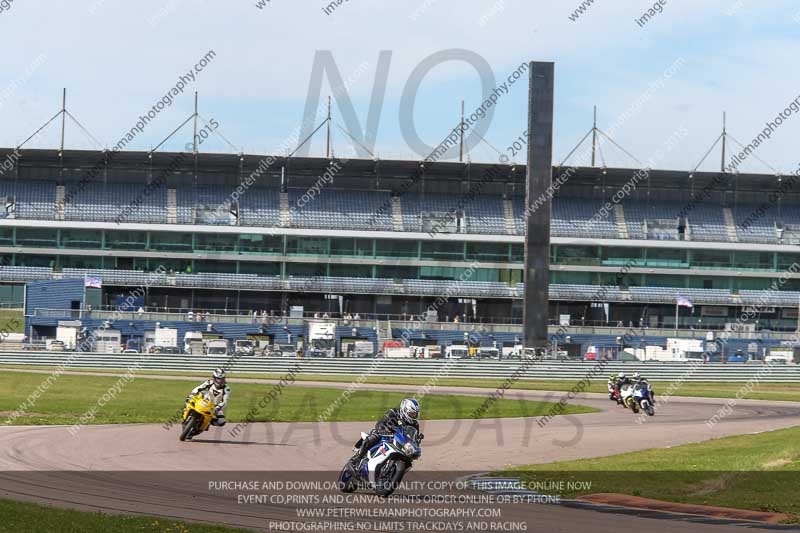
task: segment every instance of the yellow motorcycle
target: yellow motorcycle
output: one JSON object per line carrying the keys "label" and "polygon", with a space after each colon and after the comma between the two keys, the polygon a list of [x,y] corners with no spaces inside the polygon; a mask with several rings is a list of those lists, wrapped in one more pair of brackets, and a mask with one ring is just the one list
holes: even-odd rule
{"label": "yellow motorcycle", "polygon": [[216,404],[213,400],[210,395],[198,393],[190,398],[185,407],[182,417],[182,430],[180,436],[180,441],[184,441],[188,438],[207,430],[214,416],[216,408]]}

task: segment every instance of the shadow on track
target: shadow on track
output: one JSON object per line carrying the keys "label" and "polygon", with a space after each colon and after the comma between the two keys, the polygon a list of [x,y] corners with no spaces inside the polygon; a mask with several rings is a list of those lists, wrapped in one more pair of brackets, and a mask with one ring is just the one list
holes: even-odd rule
{"label": "shadow on track", "polygon": [[297,445],[292,444],[276,443],[266,442],[244,441],[227,440],[213,439],[203,439],[193,438],[191,442],[205,443],[212,444],[221,444],[244,445],[267,446],[283,446],[292,447]]}

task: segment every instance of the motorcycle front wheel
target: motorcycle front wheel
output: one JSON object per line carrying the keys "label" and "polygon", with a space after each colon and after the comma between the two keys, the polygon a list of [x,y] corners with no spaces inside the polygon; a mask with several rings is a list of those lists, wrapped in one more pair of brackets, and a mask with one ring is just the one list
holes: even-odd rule
{"label": "motorcycle front wheel", "polygon": [[198,419],[192,412],[187,419],[183,423],[182,430],[179,439],[181,441],[185,441],[188,436],[192,435],[198,423]]}
{"label": "motorcycle front wheel", "polygon": [[636,400],[632,400],[630,406],[631,409],[634,414],[635,412],[635,414],[639,412],[639,406],[637,401]]}
{"label": "motorcycle front wheel", "polygon": [[648,402],[642,406],[644,410],[648,416],[654,416],[654,409],[651,403],[649,402]]}
{"label": "motorcycle front wheel", "polygon": [[396,490],[403,478],[406,468],[406,463],[398,459],[389,459],[381,466],[376,478],[375,491],[377,495],[384,497],[391,495]]}
{"label": "motorcycle front wheel", "polygon": [[339,491],[346,493],[351,493],[355,491],[357,487],[354,475],[354,470],[348,461],[340,473],[338,481],[339,485]]}

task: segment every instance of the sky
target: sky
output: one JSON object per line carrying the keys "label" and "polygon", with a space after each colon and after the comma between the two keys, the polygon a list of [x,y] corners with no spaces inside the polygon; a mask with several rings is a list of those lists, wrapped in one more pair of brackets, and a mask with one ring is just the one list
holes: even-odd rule
{"label": "sky", "polygon": [[[502,153],[523,164],[525,153],[512,149],[527,123],[527,73],[501,93],[499,87],[520,65],[532,60],[555,62],[554,164],[560,163],[591,128],[593,105],[598,107],[598,124],[624,151],[601,136],[597,165],[635,168],[645,164],[664,169],[694,170],[722,131],[722,112],[726,113],[730,153],[737,153],[736,140],[746,146],[800,95],[800,70],[795,68],[800,49],[800,5],[790,1],[722,0],[663,0],[645,21],[640,18],[658,2],[623,0],[408,0],[403,2],[278,0],[136,0],[0,0],[0,40],[6,53],[0,54],[0,146],[14,148],[61,109],[61,88],[67,88],[67,110],[90,134],[67,118],[65,147],[69,149],[111,148],[210,52],[214,55],[126,146],[125,150],[151,150],[193,113],[194,91],[198,92],[200,127],[213,131],[198,149],[202,152],[282,154],[295,150],[306,107],[320,110],[311,128],[323,121],[326,96],[333,94],[333,151],[340,156],[366,157],[340,128],[347,130],[379,158],[421,159],[428,155],[407,132],[414,130],[424,145],[435,146],[458,124],[462,99],[469,116],[493,91],[498,97],[490,112],[474,124],[485,141],[469,136],[467,158],[477,162],[496,162]],[[800,112],[792,111],[737,169],[744,172],[787,173],[797,170],[800,159],[794,148],[800,133]],[[328,71],[323,74],[319,100],[309,97],[313,71],[324,64],[334,65],[349,87],[335,92]],[[30,148],[57,148],[61,139],[58,119],[24,146]],[[179,150],[192,140],[191,122],[158,149]],[[721,156],[719,143],[698,168],[718,170]],[[307,144],[309,155],[324,155],[324,129]],[[586,144],[567,162],[588,164]],[[363,136],[365,130],[373,131],[374,144]],[[457,151],[450,151],[446,159],[457,160]]]}

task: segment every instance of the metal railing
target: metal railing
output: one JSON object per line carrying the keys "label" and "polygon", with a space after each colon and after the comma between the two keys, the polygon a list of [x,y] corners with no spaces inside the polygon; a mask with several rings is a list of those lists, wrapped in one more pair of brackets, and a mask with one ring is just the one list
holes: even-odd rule
{"label": "metal railing", "polygon": [[[306,313],[304,317],[260,316],[254,318],[251,314],[183,313],[175,313],[152,311],[134,311],[35,309],[32,316],[45,318],[72,319],[94,318],[104,320],[135,320],[165,322],[172,321],[186,321],[202,323],[269,325],[303,325],[309,320],[323,320],[345,326],[378,328],[380,324],[390,323],[392,329],[407,330],[450,331],[479,331],[485,334],[500,333],[522,334],[522,326],[516,323],[472,322],[433,322],[409,319],[409,315],[366,314],[348,318],[314,313]],[[709,330],[720,331],[722,327],[685,328],[675,329],[671,327],[660,328],[614,325],[604,322],[589,322],[562,326],[552,319],[548,328],[549,333],[563,336],[576,335],[598,335],[632,338],[634,345],[638,339],[657,337],[704,338]],[[792,340],[797,338],[796,328],[786,328],[786,330],[767,330],[724,332],[728,339],[755,340],[759,339]]]}
{"label": "metal railing", "polygon": [[517,360],[488,360],[396,359],[316,358],[232,356],[224,357],[172,355],[104,354],[81,353],[74,354],[43,352],[0,352],[0,366],[7,365],[77,368],[120,370],[136,366],[139,372],[210,372],[221,365],[230,369],[233,374],[283,374],[298,365],[300,375],[327,375],[356,376],[368,374],[376,376],[429,378],[433,375],[449,378],[499,379],[509,377],[520,371],[521,380],[579,380],[599,364],[603,364],[602,373],[596,379],[601,382],[609,375],[622,371],[629,373],[638,371],[651,381],[675,381],[746,382],[758,376],[760,382],[776,382],[787,383],[800,381],[800,364],[773,365],[768,370],[762,363],[708,363],[696,366],[684,363],[632,362],[608,361],[599,363],[591,361],[584,362],[543,360],[534,364]]}

